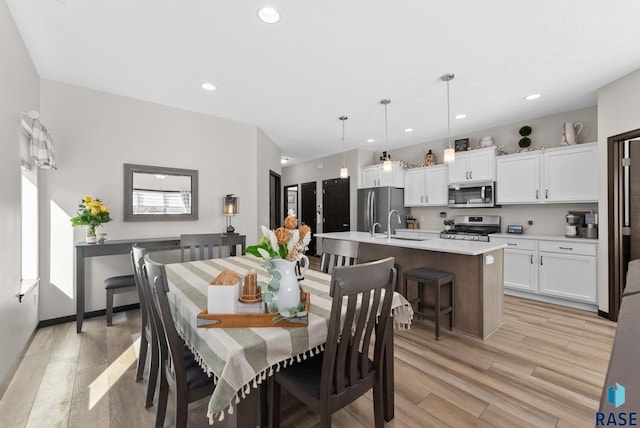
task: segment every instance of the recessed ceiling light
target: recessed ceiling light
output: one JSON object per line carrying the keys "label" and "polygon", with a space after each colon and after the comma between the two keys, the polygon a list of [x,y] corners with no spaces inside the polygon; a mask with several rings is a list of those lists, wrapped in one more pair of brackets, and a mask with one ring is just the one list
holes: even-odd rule
{"label": "recessed ceiling light", "polygon": [[281,158],[281,164],[285,164],[288,163],[289,159],[287,158]]}
{"label": "recessed ceiling light", "polygon": [[211,83],[206,82],[201,85],[203,89],[210,91],[212,91],[216,90],[216,86]]}
{"label": "recessed ceiling light", "polygon": [[454,119],[462,119],[466,118],[466,114],[460,113],[462,114],[457,114],[455,117],[454,115]]}
{"label": "recessed ceiling light", "polygon": [[403,130],[405,131],[403,132],[409,133],[414,131],[414,129],[412,128],[407,128]]}
{"label": "recessed ceiling light", "polygon": [[269,24],[273,24],[278,22],[280,18],[279,12],[275,8],[269,7],[264,7],[258,10],[258,14],[259,18],[264,22]]}
{"label": "recessed ceiling light", "polygon": [[371,138],[369,139],[367,139],[367,143],[371,143],[375,142],[375,139]]}
{"label": "recessed ceiling light", "polygon": [[525,97],[525,100],[533,100],[537,99],[541,97],[541,94],[537,93],[533,93],[535,94],[531,94]]}

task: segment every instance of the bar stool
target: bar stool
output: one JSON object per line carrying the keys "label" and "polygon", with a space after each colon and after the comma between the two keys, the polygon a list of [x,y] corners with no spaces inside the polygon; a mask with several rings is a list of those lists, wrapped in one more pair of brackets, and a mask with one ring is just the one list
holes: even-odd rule
{"label": "bar stool", "polygon": [[[442,315],[449,314],[449,329],[453,330],[454,284],[454,273],[426,268],[416,268],[404,272],[403,276],[404,282],[404,287],[403,294],[407,299],[408,287],[408,281],[415,281],[417,284],[417,298],[410,300],[410,304],[417,303],[417,309],[414,313],[431,321],[435,322],[435,332],[436,340],[440,340],[440,319]],[[435,300],[433,305],[424,302],[423,286],[434,287]],[[441,286],[449,284],[449,307],[441,308]],[[428,314],[421,311],[425,308],[434,310],[433,314]]]}
{"label": "bar stool", "polygon": [[106,316],[107,326],[112,325],[113,303],[115,294],[118,294],[131,291],[136,291],[135,275],[123,275],[121,276],[109,277],[104,281],[106,292]]}

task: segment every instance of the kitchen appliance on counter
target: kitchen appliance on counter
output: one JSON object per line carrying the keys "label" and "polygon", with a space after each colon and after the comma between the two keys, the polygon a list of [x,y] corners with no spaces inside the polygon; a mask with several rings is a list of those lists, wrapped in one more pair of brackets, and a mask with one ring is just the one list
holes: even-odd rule
{"label": "kitchen appliance on counter", "polygon": [[598,219],[598,214],[593,212],[573,211],[569,211],[565,217],[567,225],[565,231],[565,237],[580,238],[597,239],[598,235],[597,227]]}
{"label": "kitchen appliance on counter", "polygon": [[489,182],[464,183],[450,184],[448,191],[448,206],[451,208],[466,208],[495,207],[496,205],[495,200],[496,196],[495,189],[495,182],[487,181]]}
{"label": "kitchen appliance on counter", "polygon": [[[379,223],[380,227],[376,229],[376,232],[386,232],[388,227],[388,215],[391,210],[396,210],[402,220],[410,213],[404,206],[404,189],[392,187],[377,187],[371,188],[358,189],[358,195],[357,228],[358,231],[370,232],[375,223]],[[396,227],[404,228],[404,225],[399,225],[394,217],[391,226],[391,234],[395,233]]]}
{"label": "kitchen appliance on counter", "polygon": [[467,240],[489,242],[489,234],[494,233],[499,233],[500,229],[501,217],[494,215],[472,216],[466,215],[456,215],[454,218],[454,229],[441,231],[440,238],[445,239]]}

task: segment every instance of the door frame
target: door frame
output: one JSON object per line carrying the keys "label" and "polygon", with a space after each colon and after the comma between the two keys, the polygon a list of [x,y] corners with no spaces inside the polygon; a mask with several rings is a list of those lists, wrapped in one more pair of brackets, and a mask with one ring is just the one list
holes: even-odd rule
{"label": "door frame", "polygon": [[282,198],[281,175],[272,170],[269,170],[269,199],[270,203],[269,216],[270,229],[281,226],[283,220],[281,210],[282,207],[281,202]]}
{"label": "door frame", "polygon": [[608,251],[608,313],[598,310],[599,315],[617,322],[625,281],[626,266],[624,264],[624,243],[625,239],[622,234],[623,203],[622,186],[623,175],[622,160],[624,156],[624,141],[640,138],[640,128],[615,135],[607,138],[607,175]]}

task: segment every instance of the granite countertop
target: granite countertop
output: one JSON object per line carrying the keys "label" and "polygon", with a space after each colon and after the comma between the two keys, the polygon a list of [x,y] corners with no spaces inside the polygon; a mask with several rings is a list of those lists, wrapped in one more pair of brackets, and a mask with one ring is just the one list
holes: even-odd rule
{"label": "granite countertop", "polygon": [[315,235],[316,237],[360,242],[365,243],[391,246],[441,252],[475,256],[483,254],[506,247],[506,244],[500,244],[488,242],[462,241],[448,240],[439,238],[420,240],[416,240],[395,238],[393,234],[391,240],[382,234],[377,234],[373,238],[366,232],[349,231],[349,232],[320,233]]}

